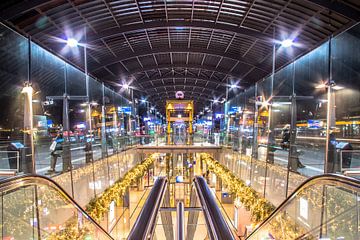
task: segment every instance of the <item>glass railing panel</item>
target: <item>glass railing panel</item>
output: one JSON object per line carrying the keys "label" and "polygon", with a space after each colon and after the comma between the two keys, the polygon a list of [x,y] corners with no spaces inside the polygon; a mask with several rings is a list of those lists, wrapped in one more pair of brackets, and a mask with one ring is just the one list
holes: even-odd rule
{"label": "glass railing panel", "polygon": [[87,239],[91,238],[98,239],[110,239],[92,223],[84,212],[74,207],[71,202],[67,201],[54,189],[45,186],[36,187],[38,192],[37,191],[38,200],[37,198],[38,206],[38,216],[40,228],[40,239],[59,239],[61,235],[67,239],[74,238]]}
{"label": "glass railing panel", "polygon": [[57,239],[111,239],[105,231],[100,227],[74,202],[70,198],[67,194],[54,183],[47,179],[36,177],[25,177],[7,182],[0,185],[1,189],[2,218],[0,219],[2,228],[2,239],[46,239],[50,240]]}
{"label": "glass railing panel", "polygon": [[248,239],[252,240],[263,239],[359,239],[359,200],[358,196],[359,188],[359,183],[354,182],[348,185],[343,182],[336,180],[336,177],[326,179],[313,179],[307,183],[290,197],[286,202],[282,204],[274,214],[257,229]]}
{"label": "glass railing panel", "polygon": [[3,193],[1,197],[2,199],[2,225],[1,223],[2,229],[3,239],[29,239],[29,237],[33,239],[39,239],[39,232],[36,226],[38,223],[37,219],[36,214],[35,186],[25,186],[20,188],[15,191],[11,191],[7,193]]}

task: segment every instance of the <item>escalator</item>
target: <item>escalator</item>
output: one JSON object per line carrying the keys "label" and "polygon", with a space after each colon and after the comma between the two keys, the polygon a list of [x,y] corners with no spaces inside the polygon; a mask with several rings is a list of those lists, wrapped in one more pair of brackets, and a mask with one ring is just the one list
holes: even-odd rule
{"label": "escalator", "polygon": [[[329,240],[360,239],[359,229],[360,215],[360,181],[349,177],[328,174],[309,179],[300,186],[263,222],[249,235],[241,238],[252,240],[279,239],[316,239]],[[0,184],[1,204],[2,210],[0,214],[0,233],[1,239],[7,240],[30,239],[45,239],[49,240],[62,239],[80,239],[84,240],[101,239],[114,239],[89,216],[81,208],[61,187],[50,179],[40,176],[20,176],[3,180]],[[190,204],[185,205],[181,202],[177,203],[176,207],[172,207],[167,204],[168,199],[167,194],[168,186],[167,178],[159,177],[155,183],[139,216],[130,232],[128,239],[164,239],[168,240],[173,239],[240,239],[229,225],[216,204],[214,196],[202,177],[195,177],[192,187]]]}

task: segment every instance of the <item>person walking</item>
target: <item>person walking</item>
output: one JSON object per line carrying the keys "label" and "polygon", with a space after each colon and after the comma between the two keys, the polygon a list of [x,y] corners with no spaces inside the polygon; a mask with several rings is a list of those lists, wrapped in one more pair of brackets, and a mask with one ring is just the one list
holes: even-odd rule
{"label": "person walking", "polygon": [[50,148],[51,154],[50,152],[51,157],[50,168],[47,172],[51,173],[55,172],[56,162],[57,164],[57,158],[61,156],[63,148],[62,149],[62,144],[64,140],[63,135],[62,133],[58,133],[51,145]]}

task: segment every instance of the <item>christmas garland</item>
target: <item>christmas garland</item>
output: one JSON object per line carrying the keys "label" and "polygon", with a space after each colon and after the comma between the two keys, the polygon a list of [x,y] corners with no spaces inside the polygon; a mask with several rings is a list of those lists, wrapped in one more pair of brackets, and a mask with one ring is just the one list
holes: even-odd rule
{"label": "christmas garland", "polygon": [[125,174],[123,178],[114,183],[114,185],[106,189],[100,196],[96,197],[90,201],[86,208],[87,213],[94,219],[99,222],[104,214],[106,214],[109,210],[110,202],[114,201],[118,204],[120,203],[125,192],[127,188],[139,178],[143,176],[145,172],[154,161],[157,155],[158,154],[152,154]]}
{"label": "christmas garland", "polygon": [[255,190],[248,186],[242,181],[236,177],[231,171],[217,161],[213,159],[210,155],[206,153],[202,153],[200,156],[201,160],[205,162],[209,170],[215,173],[218,177],[222,179],[223,183],[227,186],[231,193],[235,194],[236,196],[247,210],[250,211],[252,220],[256,223],[258,223],[266,219],[275,208],[274,206],[265,199],[260,197]]}

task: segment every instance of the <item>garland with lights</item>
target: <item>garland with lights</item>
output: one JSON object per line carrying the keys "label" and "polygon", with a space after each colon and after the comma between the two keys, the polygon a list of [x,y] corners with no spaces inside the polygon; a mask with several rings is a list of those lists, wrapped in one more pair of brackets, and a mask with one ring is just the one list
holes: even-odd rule
{"label": "garland with lights", "polygon": [[[108,188],[99,196],[91,200],[87,206],[86,211],[95,221],[100,222],[102,217],[109,211],[109,207],[112,201],[114,201],[118,204],[120,203],[125,192],[128,187],[138,179],[144,175],[146,171],[155,160],[158,154],[152,154],[125,174],[123,178],[114,183],[114,185]],[[76,215],[68,220],[65,224],[65,228],[59,232],[55,232],[50,234],[47,239],[52,240],[79,239],[86,239],[89,237],[96,236],[97,233],[89,221],[84,221],[81,228],[79,228],[77,220],[78,220]]]}
{"label": "garland with lights", "polygon": [[258,223],[262,221],[269,216],[271,212],[276,208],[265,199],[260,197],[257,192],[235,176],[231,171],[217,161],[213,159],[210,155],[206,153],[200,154],[200,159],[207,164],[209,170],[215,173],[218,177],[222,179],[223,183],[227,186],[231,193],[235,194],[236,196],[247,210],[250,211],[252,220],[256,223]]}
{"label": "garland with lights", "polygon": [[145,172],[154,161],[158,154],[152,154],[142,162],[138,164],[133,168],[125,174],[123,178],[114,183],[114,185],[104,191],[100,196],[96,197],[90,201],[86,208],[86,210],[90,216],[99,222],[104,214],[106,214],[109,210],[110,202],[114,201],[118,204],[120,203],[125,192],[127,188],[139,178],[143,176]]}
{"label": "garland with lights", "polygon": [[[327,230],[327,236],[331,238],[343,237],[346,239],[355,239],[357,236],[357,210],[357,199],[354,192],[336,188],[330,184],[326,189],[326,195],[323,197],[323,185],[312,186],[311,188],[306,188],[298,194],[297,199],[303,198],[309,202],[309,208],[313,214],[320,214],[321,209],[323,209],[325,204],[325,213],[330,224]],[[263,221],[276,208],[264,198],[260,198],[257,192],[251,188],[247,186],[228,169],[217,161],[212,158],[209,154],[204,153],[199,156],[207,165],[210,171],[214,172],[226,184],[230,191],[236,195],[244,207],[251,212],[252,220],[256,223]],[[309,223],[310,227],[302,222],[305,220],[300,220],[293,211],[293,202],[286,209],[275,216],[267,225],[263,226],[264,231],[260,231],[252,237],[262,239],[271,236],[275,239],[283,240],[294,239],[305,236],[310,240],[317,239],[316,232],[312,232],[314,225],[322,223]],[[268,164],[262,161],[254,161],[255,166],[262,168],[267,167],[279,175],[283,175],[286,171],[283,171],[280,166]],[[295,185],[298,185],[307,178],[298,174],[294,174],[291,179],[296,181]],[[243,159],[239,158],[243,161],[249,162],[248,159]],[[330,220],[336,218],[336,221]]]}

